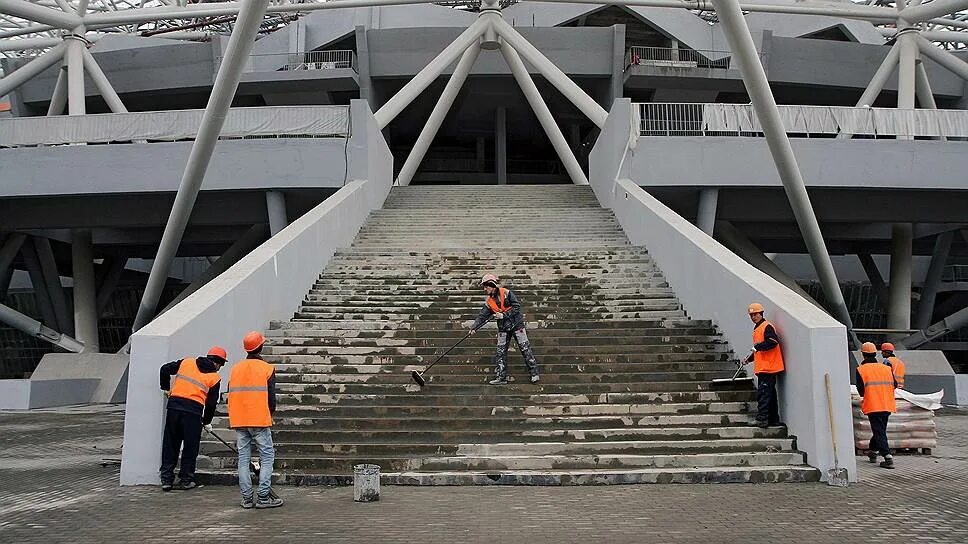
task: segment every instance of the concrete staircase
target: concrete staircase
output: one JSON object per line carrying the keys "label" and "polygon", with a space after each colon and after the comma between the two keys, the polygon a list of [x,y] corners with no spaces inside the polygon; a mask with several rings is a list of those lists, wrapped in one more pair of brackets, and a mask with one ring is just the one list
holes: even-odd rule
{"label": "concrete staircase", "polygon": [[[386,484],[439,485],[490,484],[552,485],[650,483],[817,481],[819,473],[807,465],[784,428],[747,428],[755,402],[750,386],[710,386],[710,379],[731,376],[733,354],[710,321],[689,318],[644,247],[631,246],[611,212],[601,208],[589,188],[573,186],[418,186],[393,189],[384,209],[373,213],[351,247],[339,252],[320,277],[291,321],[271,323],[265,357],[277,367],[278,408],[275,416],[276,480],[292,484],[349,484],[354,463],[380,464]],[[465,342],[434,369],[423,391],[410,382],[409,371],[421,369],[462,336],[484,301],[477,281],[484,272],[494,272],[520,297],[541,372],[541,384],[530,385],[521,356],[512,348],[508,362],[516,381],[506,387],[485,385],[493,374],[493,324]],[[201,464],[209,481],[234,479],[235,458],[215,442],[204,442]],[[214,421],[228,439],[227,417]]]}

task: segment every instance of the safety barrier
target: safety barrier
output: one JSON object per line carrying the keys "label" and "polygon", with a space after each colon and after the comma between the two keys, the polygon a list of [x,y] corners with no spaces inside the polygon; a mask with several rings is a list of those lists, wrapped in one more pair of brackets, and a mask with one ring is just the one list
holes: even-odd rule
{"label": "safety barrier", "polygon": [[[166,142],[195,139],[205,110],[198,109],[144,112],[97,114],[78,116],[49,116],[0,119],[0,148],[46,145],[151,141]],[[230,109],[220,134],[220,139],[232,139],[278,137],[344,137],[350,135],[349,110],[348,106],[273,106]]]}
{"label": "safety barrier", "polygon": [[[331,51],[312,51],[281,53],[257,54],[251,55],[247,61],[245,72],[290,71],[326,70],[347,69],[356,70],[356,53],[351,50],[333,50]],[[216,68],[221,65],[222,57],[217,57],[216,62]]]}
{"label": "safety barrier", "polygon": [[631,46],[626,53],[625,66],[627,71],[630,67],[637,66],[656,67],[672,69],[712,69],[725,70],[731,68],[731,52],[723,50],[698,50],[683,48],[673,48],[642,46]]}
{"label": "safety barrier", "polygon": [[[871,138],[886,137],[912,137],[961,139],[968,138],[968,110],[943,110],[791,105],[777,106],[784,125],[790,137],[833,137],[842,133]],[[763,137],[762,129],[751,104],[676,103],[640,103],[635,105],[640,122],[640,135],[645,136],[734,136]]]}

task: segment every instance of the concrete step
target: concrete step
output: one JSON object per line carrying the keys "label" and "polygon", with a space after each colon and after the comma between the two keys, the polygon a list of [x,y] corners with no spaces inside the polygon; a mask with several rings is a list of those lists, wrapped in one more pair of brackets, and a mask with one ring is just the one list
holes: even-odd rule
{"label": "concrete step", "polygon": [[[499,469],[480,471],[471,470],[411,472],[387,472],[381,474],[381,485],[440,486],[470,485],[561,486],[586,485],[655,484],[762,483],[799,483],[819,481],[819,470],[810,467],[781,465],[750,468],[738,466],[683,468],[677,467],[646,469],[600,467],[583,469],[547,470],[505,470]],[[285,485],[352,485],[352,472],[315,472],[294,470],[285,472],[273,477],[273,483]],[[199,482],[209,484],[237,485],[237,474],[232,468],[198,473]]]}
{"label": "concrete step", "polygon": [[[511,365],[511,376],[515,381],[503,386],[492,386],[487,384],[483,376],[479,383],[452,383],[436,380],[432,375],[423,391],[432,391],[436,394],[455,396],[478,396],[498,391],[502,393],[557,394],[579,394],[598,395],[612,393],[665,393],[674,394],[678,392],[752,391],[749,383],[712,384],[699,381],[648,383],[637,382],[559,383],[548,383],[532,384],[527,381],[527,374],[522,362],[519,366]],[[399,394],[405,392],[417,393],[422,390],[415,384],[371,382],[365,383],[320,383],[290,382],[291,387],[281,388],[280,391],[308,394]]]}

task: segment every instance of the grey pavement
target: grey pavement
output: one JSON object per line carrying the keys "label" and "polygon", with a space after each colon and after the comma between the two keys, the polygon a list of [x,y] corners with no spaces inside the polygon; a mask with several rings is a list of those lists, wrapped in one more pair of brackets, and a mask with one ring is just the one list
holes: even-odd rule
{"label": "grey pavement", "polygon": [[105,407],[0,414],[0,543],[65,542],[239,542],[378,542],[382,544],[438,542],[564,543],[597,541],[610,543],[673,542],[694,543],[773,542],[821,543],[902,542],[968,542],[968,411],[946,409],[938,414],[940,440],[933,456],[898,456],[896,471],[880,469],[859,458],[862,481],[845,490],[815,483],[777,484],[645,485],[593,487],[384,487],[380,503],[359,504],[352,501],[352,488],[277,487],[288,504],[277,510],[245,511],[239,508],[237,487],[208,486],[194,491],[163,493],[156,487],[118,487],[118,468],[110,462],[120,457],[123,412],[119,408]]}

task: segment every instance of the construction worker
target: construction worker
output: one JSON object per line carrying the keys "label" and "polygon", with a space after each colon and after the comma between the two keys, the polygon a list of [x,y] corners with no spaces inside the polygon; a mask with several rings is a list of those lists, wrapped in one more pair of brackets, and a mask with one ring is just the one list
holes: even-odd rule
{"label": "construction worker", "polygon": [[[243,347],[247,354],[246,358],[233,366],[230,375],[228,389],[229,426],[236,431],[237,439],[239,484],[242,497],[241,506],[246,509],[255,508],[275,508],[283,505],[283,500],[270,493],[274,458],[274,452],[271,433],[272,418],[276,405],[274,386],[274,367],[262,359],[261,354],[265,340],[261,333],[252,330],[243,337]],[[259,479],[257,496],[253,496],[253,489],[249,467],[251,456],[251,445],[255,443],[260,459]]]}
{"label": "construction worker", "polygon": [[905,363],[894,354],[895,346],[891,343],[885,342],[880,347],[884,363],[891,367],[896,381],[897,381],[897,388],[903,389],[905,385]]}
{"label": "construction worker", "polygon": [[878,363],[876,355],[877,348],[872,342],[865,342],[861,348],[863,361],[856,371],[856,386],[859,394],[863,399],[861,407],[863,413],[868,416],[872,432],[872,437],[869,444],[868,457],[871,463],[877,462],[878,453],[884,457],[884,461],[880,463],[881,468],[894,469],[894,463],[887,436],[887,427],[890,414],[896,412],[894,393],[897,384],[890,366]]}
{"label": "construction worker", "polygon": [[498,277],[492,274],[485,274],[479,282],[487,295],[484,305],[476,319],[470,327],[470,334],[474,334],[491,317],[498,319],[498,333],[495,359],[496,377],[487,383],[491,385],[508,385],[508,373],[506,361],[510,340],[509,336],[513,335],[529,371],[531,383],[538,383],[540,379],[537,363],[527,336],[524,317],[518,300],[511,290],[498,286]]}
{"label": "construction worker", "polygon": [[[168,398],[163,438],[160,477],[163,491],[170,491],[174,488],[181,490],[189,490],[197,487],[195,476],[196,463],[203,426],[211,432],[211,424],[219,398],[220,378],[218,372],[226,362],[226,351],[218,346],[213,346],[204,357],[188,358],[167,363],[160,368],[160,387]],[[182,453],[178,484],[174,484],[174,469],[178,461],[179,449]]]}
{"label": "construction worker", "polygon": [[756,419],[748,425],[763,428],[771,426],[781,425],[778,409],[778,400],[776,386],[778,375],[785,370],[779,339],[774,326],[764,318],[764,306],[759,303],[751,303],[748,308],[748,313],[754,325],[752,336],[753,346],[753,352],[744,359],[744,363],[754,362],[754,373],[757,379],[757,399],[758,403]]}

